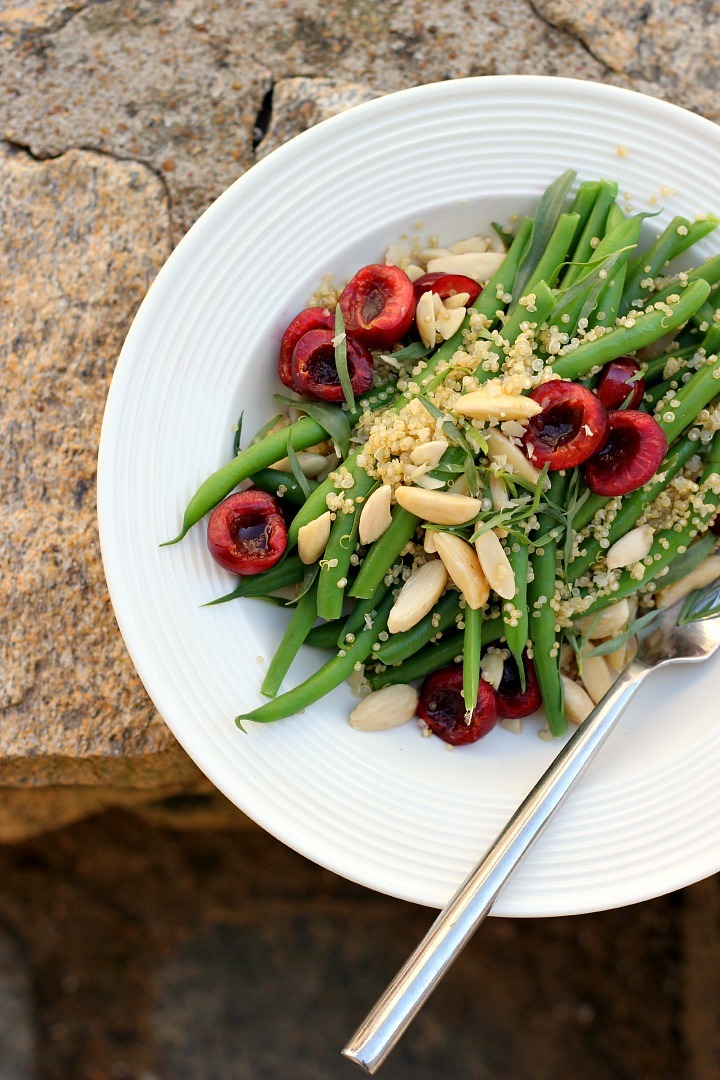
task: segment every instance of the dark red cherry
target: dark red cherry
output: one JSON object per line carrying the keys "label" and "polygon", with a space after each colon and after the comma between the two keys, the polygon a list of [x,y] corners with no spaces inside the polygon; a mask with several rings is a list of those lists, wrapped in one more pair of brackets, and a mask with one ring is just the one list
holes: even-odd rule
{"label": "dark red cherry", "polygon": [[536,711],[542,706],[542,698],[533,663],[524,651],[522,659],[525,676],[525,691],[522,690],[518,667],[514,658],[510,657],[505,660],[501,680],[496,695],[498,713],[502,717],[509,719],[526,717]]}
{"label": "dark red cherry", "polygon": [[214,509],[209,520],[207,534],[207,545],[214,559],[227,570],[238,575],[251,575],[263,572],[278,562],[287,547],[287,531],[284,519],[274,498],[269,494],[256,489],[249,489],[230,495]]}
{"label": "dark red cherry", "polygon": [[641,369],[639,363],[630,357],[621,357],[605,365],[596,392],[607,411],[618,410],[623,408],[635,409],[639,406],[643,398],[645,387],[644,379],[639,374]]}
{"label": "dark red cherry", "polygon": [[309,331],[315,329],[325,329],[332,330],[334,326],[334,314],[323,308],[313,307],[301,311],[292,321],[284,332],[281,342],[278,363],[278,371],[280,379],[287,388],[296,389],[292,374],[292,354],[298,340]]}
{"label": "dark red cherry", "polygon": [[605,407],[592,391],[575,382],[556,380],[536,388],[530,396],[543,407],[543,411],[530,419],[523,441],[525,451],[532,464],[539,468],[548,463],[550,472],[575,467],[590,458],[602,445],[606,437],[607,421]]}
{"label": "dark red cherry", "polygon": [[[343,402],[344,396],[335,361],[334,332],[327,330],[312,330],[300,338],[293,351],[292,368],[294,381],[298,391],[308,397],[329,402]],[[348,371],[354,395],[359,396],[367,392],[373,384],[373,360],[368,350],[358,342],[346,336]]]}
{"label": "dark red cherry", "polygon": [[664,431],[653,417],[646,413],[635,410],[609,412],[607,438],[602,448],[585,466],[585,480],[591,491],[599,495],[609,497],[620,496],[636,490],[644,485],[655,475],[667,452],[667,441]]}
{"label": "dark red cherry", "polygon": [[468,722],[466,722],[466,711],[463,696],[463,672],[461,664],[439,670],[426,677],[421,688],[417,713],[440,739],[452,745],[473,743],[488,733],[497,724],[497,710],[494,690],[484,679],[479,682],[477,703]]}
{"label": "dark red cherry", "polygon": [[434,272],[426,274],[415,280],[414,285],[416,303],[426,291],[430,291],[436,294],[443,300],[460,293],[469,293],[467,304],[473,304],[482,291],[482,286],[473,279],[463,275]]}
{"label": "dark red cherry", "polygon": [[361,269],[346,286],[339,299],[346,332],[369,349],[387,348],[397,343],[407,334],[415,315],[415,295],[412,282],[400,267],[384,264],[371,264]]}

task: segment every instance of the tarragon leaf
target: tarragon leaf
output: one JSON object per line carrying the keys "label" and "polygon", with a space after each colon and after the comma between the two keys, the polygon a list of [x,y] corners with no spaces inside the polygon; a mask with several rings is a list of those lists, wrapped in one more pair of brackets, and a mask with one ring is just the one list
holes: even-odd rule
{"label": "tarragon leaf", "polygon": [[582,650],[584,659],[591,657],[608,655],[614,652],[627,642],[627,640],[660,616],[663,612],[657,608],[632,621],[625,630],[609,640],[605,641],[589,650]]}
{"label": "tarragon leaf", "polygon": [[684,625],[691,622],[717,617],[720,613],[720,582],[716,582],[709,586],[690,593],[686,599],[678,619],[678,625]]}
{"label": "tarragon leaf", "polygon": [[307,479],[300,466],[299,461],[291,440],[290,434],[288,434],[287,445],[287,454],[293,475],[298,485],[307,499],[310,495],[311,489]]}
{"label": "tarragon leaf", "polygon": [[673,559],[668,572],[662,578],[658,579],[662,588],[675,583],[702,564],[712,552],[718,541],[718,536],[708,531],[694,543],[684,552]]}
{"label": "tarragon leaf", "polygon": [[294,399],[275,393],[274,398],[278,403],[290,406],[306,414],[322,427],[335,444],[343,458],[348,457],[351,431],[350,423],[346,412],[340,407],[323,402],[310,402],[300,399]]}
{"label": "tarragon leaf", "polygon": [[244,413],[244,411],[240,413],[240,415],[236,427],[233,443],[233,455],[236,456],[240,453],[240,446]]}
{"label": "tarragon leaf", "polygon": [[336,368],[346,403],[351,410],[355,410],[355,399],[348,367],[347,350],[347,341],[344,320],[341,309],[338,303],[335,309],[335,336],[333,340]]}

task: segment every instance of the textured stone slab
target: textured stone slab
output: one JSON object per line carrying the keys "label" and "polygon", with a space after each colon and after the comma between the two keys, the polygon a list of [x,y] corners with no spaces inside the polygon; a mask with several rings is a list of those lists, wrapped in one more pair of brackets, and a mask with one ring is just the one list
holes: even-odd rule
{"label": "textured stone slab", "polygon": [[0,418],[0,495],[3,517],[0,551],[0,784],[125,783],[147,786],[196,775],[149,702],[127,656],[110,607],[100,559],[95,516],[95,478],[97,446],[106,391],[127,327],[148,285],[170,250],[166,192],[146,167],[74,150],[53,161],[37,162],[24,153],[0,151],[0,245],[4,301],[0,332],[3,396]]}

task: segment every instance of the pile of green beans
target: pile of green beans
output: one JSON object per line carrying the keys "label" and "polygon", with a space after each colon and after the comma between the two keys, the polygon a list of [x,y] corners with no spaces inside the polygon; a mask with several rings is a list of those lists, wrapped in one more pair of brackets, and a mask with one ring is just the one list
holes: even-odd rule
{"label": "pile of green beans", "polygon": [[[661,581],[666,568],[711,522],[720,500],[709,487],[702,511],[681,527],[656,533],[641,583],[627,570],[620,573],[616,589],[606,596],[589,591],[593,568],[602,567],[605,549],[630,531],[696,455],[702,460],[699,482],[706,484],[720,468],[720,435],[706,446],[693,428],[700,413],[714,402],[720,390],[720,254],[655,288],[657,278],[672,271],[673,260],[711,232],[718,221],[673,218],[647,250],[641,250],[642,214],[630,217],[617,205],[618,184],[607,180],[582,182],[567,208],[574,175],[569,171],[549,186],[532,217],[522,218],[502,263],[468,311],[463,327],[423,359],[407,389],[390,386],[371,391],[345,412],[352,429],[365,410],[401,409],[418,394],[428,397],[447,380],[455,354],[466,346],[473,313],[489,342],[486,364],[474,371],[475,386],[496,377],[508,351],[528,326],[556,326],[568,344],[559,357],[548,356],[543,335],[537,337],[534,353],[561,378],[591,385],[604,364],[662,341],[667,351],[644,363],[645,408],[653,411],[668,440],[668,452],[655,478],[618,501],[604,528],[608,499],[586,491],[581,469],[552,474],[552,482],[532,524],[508,527],[504,547],[514,575],[515,595],[492,610],[470,608],[453,585],[412,628],[390,634],[387,621],[411,558],[409,546],[421,538],[421,519],[396,504],[389,525],[379,538],[363,548],[358,539],[362,507],[380,482],[359,463],[362,447],[357,439],[337,465],[350,480],[339,483],[335,472],[323,480],[300,483],[294,474],[271,467],[288,455],[333,437],[329,416],[316,412],[276,431],[268,424],[256,439],[202,483],[186,507],[179,534],[166,544],[176,544],[236,487],[245,481],[284,498],[297,511],[288,528],[288,548],[282,560],[265,573],[239,580],[235,588],[210,604],[251,597],[277,600],[277,590],[300,585],[299,595],[290,601],[287,626],[260,688],[269,701],[237,716],[237,723],[268,723],[299,713],[360,671],[372,690],[421,679],[446,665],[462,660],[464,705],[469,712],[476,704],[483,648],[504,642],[523,676],[525,651],[532,655],[550,731],[561,736],[568,727],[560,676],[561,635],[557,614],[558,582],[586,599],[583,614],[593,612]],[[301,528],[326,512],[329,496],[340,494],[349,502],[334,514],[327,544],[314,572],[294,552]],[[312,676],[283,694],[282,688],[303,643],[333,652]],[[444,454],[435,476],[447,485],[468,452],[461,439]],[[497,512],[482,510],[475,520],[454,530],[466,538]],[[680,365],[676,376],[664,378],[668,361],[675,357]],[[575,509],[561,512],[573,484]],[[573,557],[571,541],[579,532],[584,536]],[[488,469],[480,452],[472,464]]]}

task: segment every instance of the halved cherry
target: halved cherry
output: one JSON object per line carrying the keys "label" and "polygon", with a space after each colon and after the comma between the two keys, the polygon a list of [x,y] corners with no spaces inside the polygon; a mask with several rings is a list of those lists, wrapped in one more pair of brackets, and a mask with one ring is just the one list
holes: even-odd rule
{"label": "halved cherry", "polygon": [[639,363],[630,357],[623,356],[605,365],[596,391],[597,395],[608,411],[618,410],[622,407],[636,409],[641,402],[644,394],[645,386],[644,380],[640,374],[641,369]]}
{"label": "halved cherry", "polygon": [[463,672],[461,664],[435,671],[424,680],[420,693],[417,714],[440,739],[452,745],[460,745],[475,742],[494,728],[497,722],[497,710],[494,689],[482,678],[479,683],[477,703],[468,723],[466,720],[466,710],[462,693],[463,685]]}
{"label": "halved cherry", "polygon": [[287,547],[287,530],[283,517],[275,500],[270,494],[256,489],[249,489],[230,495],[214,509],[209,520],[207,534],[208,548],[214,559],[227,570],[238,575],[251,575],[263,572],[278,562]]}
{"label": "halved cherry", "polygon": [[284,385],[292,390],[296,389],[292,374],[292,353],[299,339],[310,330],[317,329],[333,330],[334,326],[334,314],[324,308],[312,307],[301,311],[291,322],[284,333],[281,342],[278,361],[278,370],[279,376]]}
{"label": "halved cherry", "polygon": [[473,304],[482,291],[482,286],[473,279],[463,275],[434,272],[426,274],[415,280],[414,285],[416,303],[426,291],[430,291],[436,294],[443,300],[461,293],[469,293],[467,304]]}
{"label": "halved cherry", "polygon": [[555,380],[536,388],[530,396],[543,407],[543,411],[530,419],[523,440],[525,451],[532,463],[539,468],[548,463],[550,472],[575,467],[590,458],[603,444],[607,428],[606,408],[593,392],[577,383]]}
{"label": "halved cherry", "polygon": [[522,659],[525,676],[525,691],[522,690],[517,662],[510,656],[504,661],[503,674],[496,695],[498,714],[507,719],[521,718],[529,715],[538,710],[542,704],[541,694],[533,663],[524,651]]}
{"label": "halved cherry", "polygon": [[667,451],[667,441],[664,431],[653,417],[646,413],[635,410],[609,412],[607,437],[604,446],[585,466],[585,479],[589,488],[598,495],[611,497],[623,495],[638,489],[648,482],[657,471]]}
{"label": "halved cherry", "polygon": [[[334,330],[315,329],[307,332],[296,343],[292,357],[292,372],[295,385],[299,392],[309,397],[329,402],[340,402],[345,400],[335,361]],[[354,395],[360,396],[372,387],[374,370],[372,356],[366,348],[350,336],[346,337],[348,371]]]}
{"label": "halved cherry", "polygon": [[407,334],[415,315],[415,295],[412,282],[399,267],[383,264],[371,264],[361,269],[346,286],[338,300],[345,323],[346,332],[368,348],[377,349],[387,348],[397,343]]}

